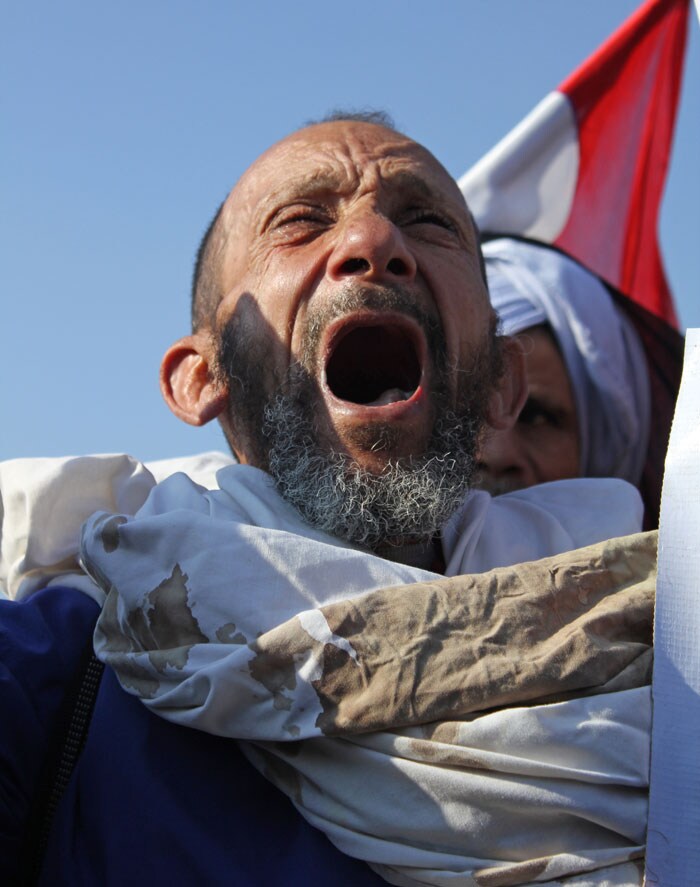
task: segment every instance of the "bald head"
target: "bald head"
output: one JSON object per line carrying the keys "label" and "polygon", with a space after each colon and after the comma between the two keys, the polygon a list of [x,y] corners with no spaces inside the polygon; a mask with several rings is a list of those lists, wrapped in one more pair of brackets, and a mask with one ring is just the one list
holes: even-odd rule
{"label": "bald head", "polygon": [[[334,131],[334,124],[370,126],[385,130],[397,139],[414,145],[425,153],[427,159],[441,168],[445,176],[452,181],[449,175],[429,151],[396,130],[393,122],[387,113],[377,111],[349,112],[338,110],[330,113],[319,121],[312,121],[274,145],[256,160],[243,174],[225,201],[220,205],[205,232],[197,252],[192,284],[191,311],[192,330],[196,331],[215,328],[216,311],[223,295],[222,264],[231,223],[228,213],[235,212],[235,195],[245,184],[247,178],[260,167],[272,162],[279,152],[307,130],[319,128],[326,128]],[[482,256],[479,250],[479,261],[483,278],[486,279]],[[475,233],[478,229],[468,209],[466,209]],[[314,175],[320,180],[321,169]],[[458,200],[464,201],[458,191]]]}

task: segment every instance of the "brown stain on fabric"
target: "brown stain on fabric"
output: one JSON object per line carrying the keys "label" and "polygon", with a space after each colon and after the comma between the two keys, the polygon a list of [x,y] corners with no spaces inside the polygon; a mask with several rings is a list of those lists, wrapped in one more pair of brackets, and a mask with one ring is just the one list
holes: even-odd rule
{"label": "brown stain on fabric", "polygon": [[552,858],[544,858],[488,869],[481,869],[474,872],[474,879],[478,887],[511,887],[532,881],[545,873]]}
{"label": "brown stain on fabric", "polygon": [[109,554],[114,552],[119,546],[119,527],[128,522],[124,515],[112,515],[104,520],[99,526],[99,533],[101,542],[105,552]]}
{"label": "brown stain on fabric", "polygon": [[361,732],[449,720],[510,705],[535,704],[563,694],[588,694],[621,676],[619,682],[631,688],[647,682],[655,581],[656,533],[621,538],[539,561],[480,574],[380,590],[355,601],[341,601],[321,609],[332,632],[348,641],[356,653],[356,660],[332,645],[323,651],[321,677],[313,683],[323,710],[317,724],[325,734]]}
{"label": "brown stain on fabric", "polygon": [[237,627],[235,623],[229,622],[218,628],[216,632],[216,638],[220,643],[224,644],[243,645],[247,644],[247,639],[241,632],[237,631]]}

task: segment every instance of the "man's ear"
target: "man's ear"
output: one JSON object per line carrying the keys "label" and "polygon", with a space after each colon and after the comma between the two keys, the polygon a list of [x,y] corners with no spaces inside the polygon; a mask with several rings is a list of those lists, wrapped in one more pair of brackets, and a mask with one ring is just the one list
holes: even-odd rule
{"label": "man's ear", "polygon": [[228,398],[228,388],[217,380],[212,370],[210,353],[212,347],[210,341],[201,334],[195,334],[181,339],[172,345],[166,352],[161,363],[160,378],[161,392],[170,409],[177,417],[194,426],[202,426],[218,416],[225,409]]}
{"label": "man's ear", "polygon": [[503,351],[504,370],[496,391],[492,394],[487,411],[486,420],[489,426],[495,430],[506,430],[514,425],[526,401],[528,392],[525,368],[525,355],[523,347],[519,339],[508,336],[500,338]]}

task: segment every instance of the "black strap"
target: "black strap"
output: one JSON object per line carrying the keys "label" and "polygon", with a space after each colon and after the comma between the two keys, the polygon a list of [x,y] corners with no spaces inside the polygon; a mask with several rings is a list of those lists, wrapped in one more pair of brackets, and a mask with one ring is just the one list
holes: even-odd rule
{"label": "black strap", "polygon": [[85,743],[105,665],[97,659],[93,651],[92,636],[82,659],[76,682],[66,695],[55,739],[48,753],[28,824],[24,844],[24,863],[18,883],[22,887],[30,887],[36,883],[42,867],[55,812],[68,784]]}

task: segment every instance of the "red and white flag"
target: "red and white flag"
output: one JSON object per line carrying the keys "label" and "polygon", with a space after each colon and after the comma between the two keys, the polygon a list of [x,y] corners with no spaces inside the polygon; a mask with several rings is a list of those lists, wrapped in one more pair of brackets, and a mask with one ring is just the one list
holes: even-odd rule
{"label": "red and white flag", "polygon": [[686,41],[689,0],[648,0],[611,37],[554,91],[545,97],[527,117],[460,179],[460,186],[483,232],[520,234],[557,245],[653,313],[677,327],[676,313],[662,265],[657,234],[659,208],[670,155]]}

